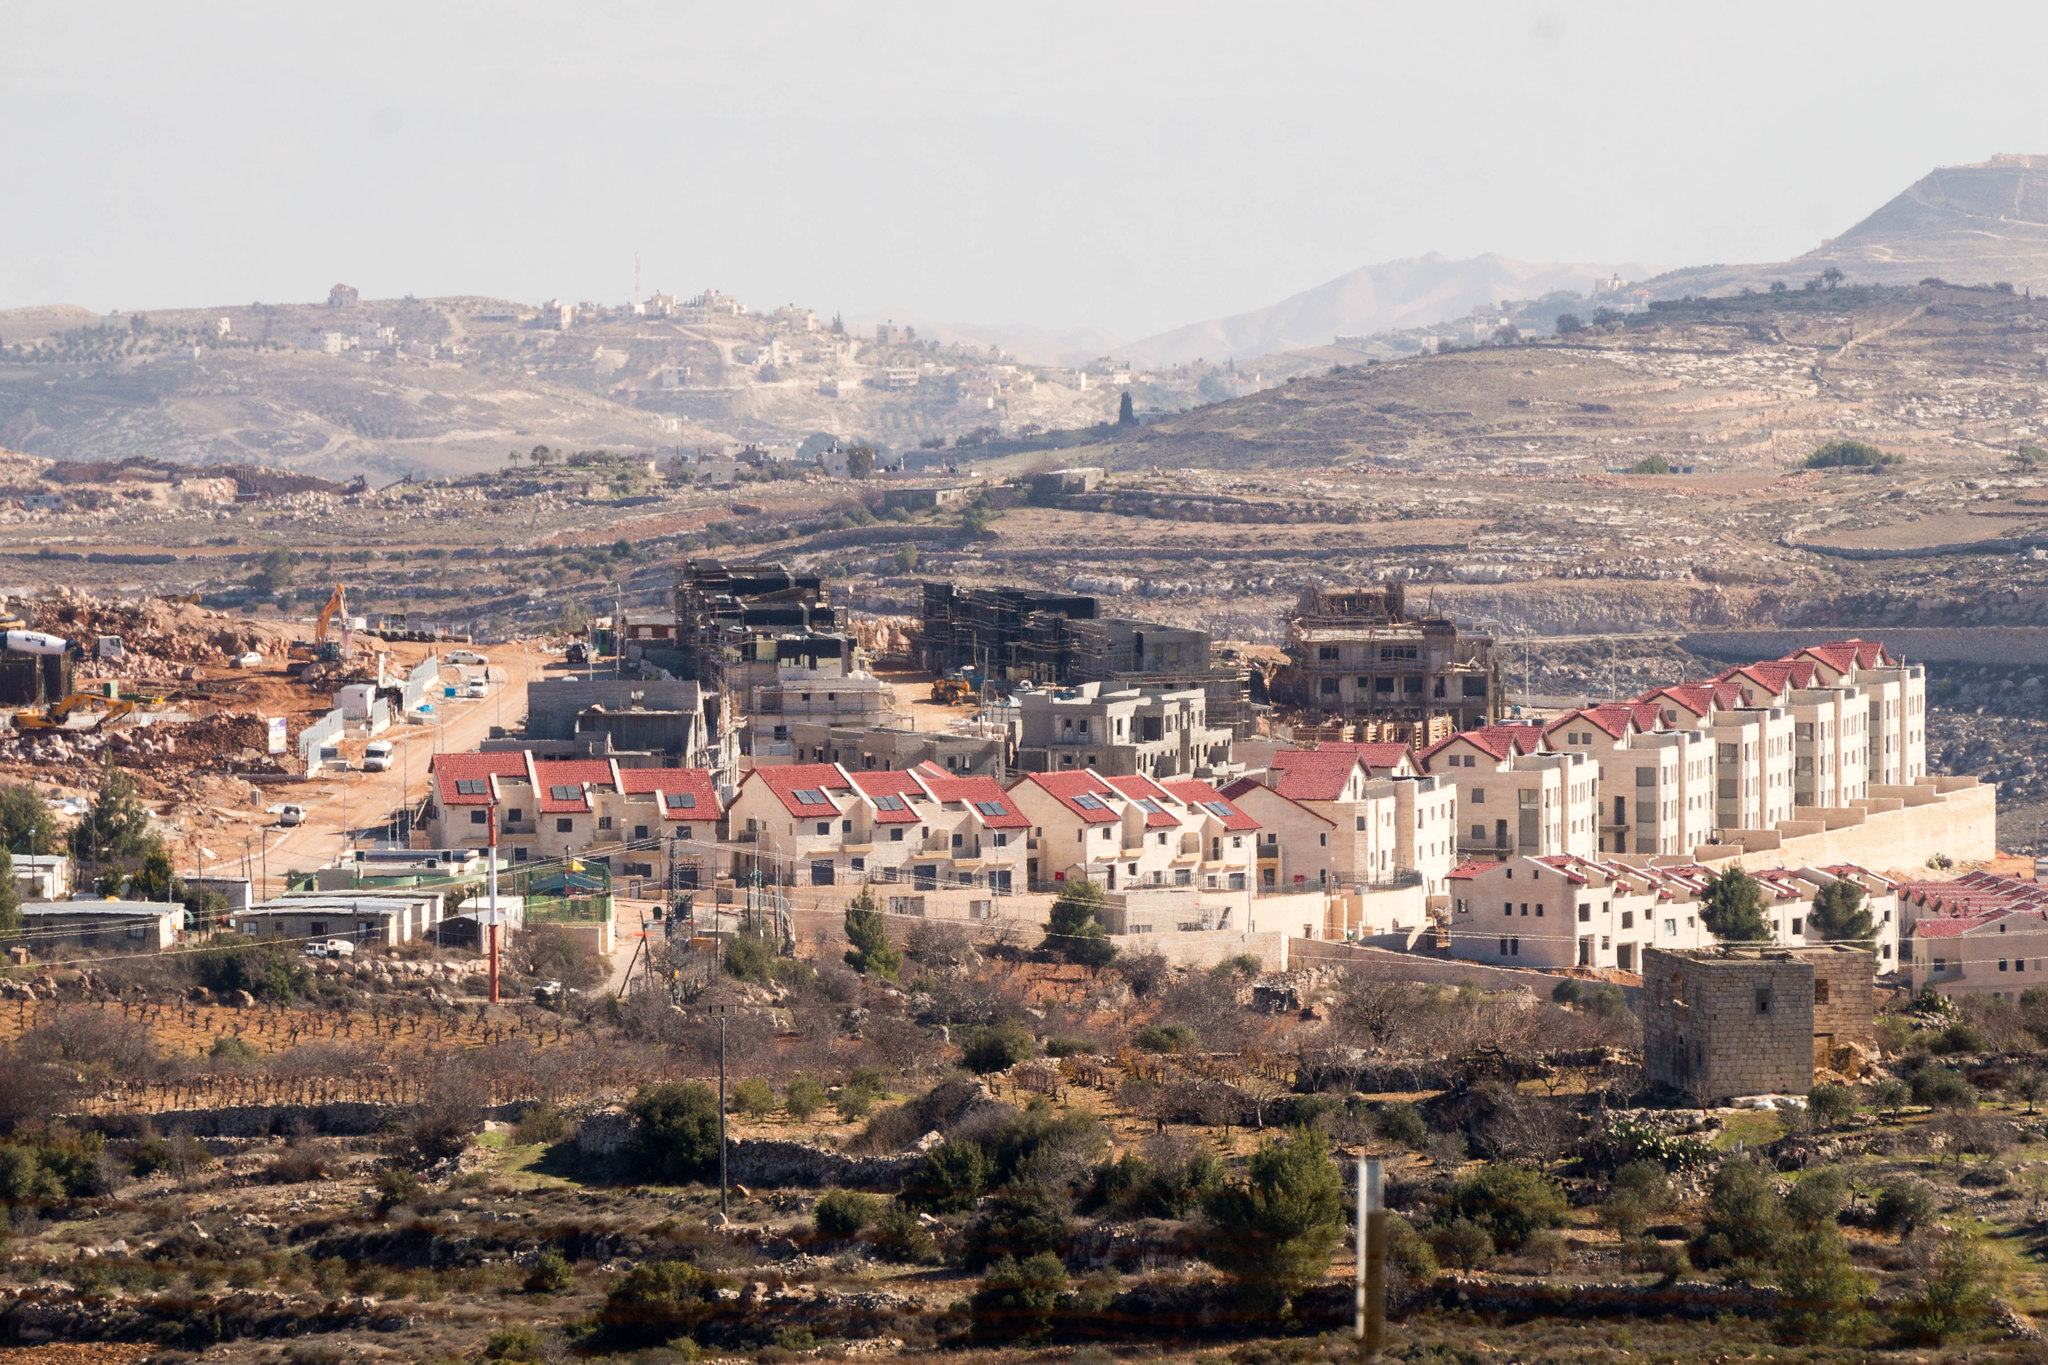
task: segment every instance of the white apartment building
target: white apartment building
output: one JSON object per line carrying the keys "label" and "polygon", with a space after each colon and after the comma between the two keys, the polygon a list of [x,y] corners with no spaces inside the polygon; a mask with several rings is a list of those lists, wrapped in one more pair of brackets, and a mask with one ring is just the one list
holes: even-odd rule
{"label": "white apartment building", "polygon": [[1142,774],[1154,778],[1191,776],[1229,761],[1231,732],[1206,723],[1207,695],[1201,688],[1175,689],[1120,688],[1092,682],[1066,688],[1026,691],[1017,695],[1019,734],[1016,763],[1026,772],[1063,772],[1089,769],[1108,775]]}
{"label": "white apartment building", "polygon": [[1548,752],[1541,727],[1530,725],[1500,725],[1459,733],[1423,751],[1418,759],[1428,773],[1456,786],[1457,847],[1461,858],[1559,855],[1590,856],[1598,850],[1599,763],[1586,751]]}
{"label": "white apartment building", "polygon": [[1904,785],[1927,775],[1925,745],[1926,682],[1924,665],[1908,665],[1890,655],[1879,642],[1852,639],[1811,646],[1787,657],[1813,665],[1815,686],[1833,687],[1851,684],[1861,689],[1867,702],[1869,749],[1869,781],[1886,786]]}
{"label": "white apartment building", "polygon": [[1711,840],[1714,827],[1714,745],[1690,729],[1663,730],[1663,709],[1649,701],[1603,705],[1568,713],[1546,727],[1546,740],[1554,747],[1587,754],[1600,765],[1596,852],[1692,856],[1694,848]]}
{"label": "white apartment building", "polygon": [[1033,888],[1050,889],[1076,877],[1096,881],[1108,890],[1166,887],[1249,891],[1258,830],[1255,821],[1218,792],[1191,805],[1154,781],[1134,775],[1111,779],[1090,770],[1028,774],[1007,792],[1030,823],[1028,875]]}

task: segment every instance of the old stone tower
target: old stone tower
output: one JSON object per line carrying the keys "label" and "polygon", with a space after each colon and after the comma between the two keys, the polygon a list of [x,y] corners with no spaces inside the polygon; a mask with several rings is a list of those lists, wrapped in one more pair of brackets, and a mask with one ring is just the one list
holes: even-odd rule
{"label": "old stone tower", "polygon": [[1812,1086],[1817,1058],[1824,1063],[1835,1047],[1848,1042],[1868,1043],[1872,1034],[1872,958],[1869,952],[1847,947],[1786,948],[1764,945],[1685,952],[1645,949],[1643,1010],[1645,1078],[1707,1102],[1751,1094],[1805,1094]]}

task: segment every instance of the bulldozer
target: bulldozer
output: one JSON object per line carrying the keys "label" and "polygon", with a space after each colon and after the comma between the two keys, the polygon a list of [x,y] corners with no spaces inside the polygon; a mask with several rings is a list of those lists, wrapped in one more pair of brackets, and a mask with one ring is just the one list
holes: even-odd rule
{"label": "bulldozer", "polygon": [[[311,642],[295,641],[289,645],[287,658],[295,662],[344,663],[351,651],[352,633],[346,625],[345,587],[338,584],[318,614],[314,638]],[[337,638],[330,633],[331,622],[338,613],[343,617],[344,625]]]}
{"label": "bulldozer", "polygon": [[[137,703],[130,699],[110,699],[97,693],[75,692],[51,704],[43,713],[23,710],[14,712],[13,723],[17,729],[26,732],[44,732],[60,730],[82,733],[94,731],[116,718],[134,712]],[[88,725],[72,726],[68,722],[75,711],[88,706],[104,706],[105,711]]]}
{"label": "bulldozer", "polygon": [[954,705],[972,703],[977,693],[976,685],[968,670],[952,670],[932,683],[930,700],[937,704]]}

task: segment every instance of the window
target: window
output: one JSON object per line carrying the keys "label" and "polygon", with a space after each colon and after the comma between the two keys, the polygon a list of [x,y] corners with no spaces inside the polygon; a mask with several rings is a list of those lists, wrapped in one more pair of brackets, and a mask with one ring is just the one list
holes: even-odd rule
{"label": "window", "polygon": [[1578,906],[1578,921],[1582,923],[1590,923],[1591,909],[1590,903],[1580,903]]}
{"label": "window", "polygon": [[1801,935],[1803,931],[1803,919],[1794,917],[1791,921],[1791,933],[1795,936]]}
{"label": "window", "polygon": [[518,823],[524,820],[523,808],[510,808],[507,812],[506,818],[508,825]]}
{"label": "window", "polygon": [[602,830],[610,830],[613,826],[613,817],[606,815],[600,815],[597,821],[597,827]]}
{"label": "window", "polygon": [[1475,787],[1472,792],[1471,799],[1471,804],[1485,804],[1485,794],[1484,789]]}
{"label": "window", "polygon": [[1677,932],[1676,918],[1667,918],[1664,922],[1664,928],[1665,936],[1670,937],[1675,937]]}
{"label": "window", "polygon": [[636,841],[648,839],[648,827],[644,825],[636,825],[634,829],[633,837]]}
{"label": "window", "polygon": [[1366,827],[1366,821],[1363,815],[1356,817],[1356,831],[1363,832]]}
{"label": "window", "polygon": [[815,833],[818,835],[828,835],[830,832],[830,822],[826,821],[818,821],[815,826]]}
{"label": "window", "polygon": [[1633,927],[1633,911],[1622,911],[1620,928],[1624,929],[1629,929]]}
{"label": "window", "polygon": [[1816,979],[1814,986],[1814,1004],[1823,1005],[1830,1003],[1830,982],[1825,979]]}
{"label": "window", "polygon": [[903,842],[905,831],[901,826],[890,829],[890,838],[892,842]]}
{"label": "window", "polygon": [[1772,995],[1771,987],[1767,986],[1757,986],[1755,993],[1755,1012],[1758,1016],[1771,1014]]}
{"label": "window", "polygon": [[487,810],[477,809],[470,812],[470,822],[474,825],[483,825],[488,823],[489,818]]}
{"label": "window", "polygon": [[574,823],[573,818],[563,817],[556,820],[556,829],[558,833],[572,833],[574,829]]}
{"label": "window", "polygon": [[1514,907],[1512,902],[1504,902],[1503,909],[1506,916],[1512,916],[1514,912]]}

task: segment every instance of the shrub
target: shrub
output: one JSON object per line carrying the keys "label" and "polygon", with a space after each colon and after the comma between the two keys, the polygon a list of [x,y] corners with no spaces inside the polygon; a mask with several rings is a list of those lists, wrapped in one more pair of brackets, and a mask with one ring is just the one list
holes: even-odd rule
{"label": "shrub", "polygon": [[990,1266],[970,1301],[969,1310],[975,1337],[987,1342],[1037,1338],[1049,1330],[1058,1298],[1068,1288],[1064,1267],[1051,1255],[1041,1253],[1022,1263],[1006,1256]]}
{"label": "shrub", "polygon": [[932,1233],[919,1222],[916,1215],[899,1203],[891,1201],[883,1206],[868,1234],[868,1243],[876,1253],[890,1260],[907,1264],[929,1264],[938,1261],[937,1245]]}
{"label": "shrub", "polygon": [[1024,1261],[1041,1252],[1063,1257],[1072,1233],[1064,1208],[1041,1186],[1013,1184],[989,1199],[975,1223],[968,1229],[962,1251],[962,1262],[969,1271],[980,1270],[1003,1258]]}
{"label": "shrub", "polygon": [[559,1251],[551,1248],[542,1252],[532,1265],[524,1281],[524,1289],[528,1294],[549,1295],[565,1292],[574,1286],[573,1264]]}
{"label": "shrub", "polygon": [[1200,1040],[1194,1029],[1184,1024],[1149,1025],[1136,1031],[1132,1038],[1133,1044],[1142,1050],[1155,1053],[1170,1054],[1192,1050]]}
{"label": "shrub", "polygon": [[665,1083],[642,1088],[626,1108],[635,1121],[631,1145],[638,1170],[645,1179],[679,1183],[699,1179],[715,1168],[719,1155],[719,1114],[716,1093],[705,1083]]}
{"label": "shrub", "polygon": [[517,1362],[542,1361],[542,1344],[539,1334],[530,1326],[516,1325],[494,1330],[487,1339],[484,1351],[484,1359]]}
{"label": "shrub", "polygon": [[1078,1055],[1092,1055],[1098,1051],[1097,1044],[1092,1041],[1078,1038],[1057,1037],[1046,1039],[1045,1050],[1047,1056],[1057,1059]]}
{"label": "shrub", "polygon": [[394,1208],[412,1201],[420,1189],[420,1182],[412,1171],[400,1167],[386,1170],[380,1173],[377,1180],[377,1194],[376,1206],[380,1215],[387,1214]]}
{"label": "shrub", "polygon": [[844,1238],[855,1236],[875,1220],[880,1211],[881,1201],[872,1195],[846,1190],[832,1190],[819,1198],[813,1209],[813,1220],[818,1233],[825,1237]]}
{"label": "shrub", "polygon": [[1057,953],[1068,961],[1098,970],[1115,960],[1118,950],[1109,940],[1098,917],[1105,904],[1104,892],[1096,882],[1082,878],[1066,881],[1050,909],[1041,950]]}
{"label": "shrub", "polygon": [[825,1105],[827,1097],[823,1085],[812,1076],[800,1074],[791,1079],[785,1088],[784,1105],[788,1113],[799,1122],[806,1122]]}
{"label": "shrub", "polygon": [[1911,1100],[1911,1091],[1905,1083],[1896,1079],[1889,1078],[1878,1081],[1871,1088],[1871,1101],[1874,1107],[1882,1112],[1894,1115]]}
{"label": "shrub", "polygon": [[62,1184],[52,1172],[42,1166],[34,1150],[24,1146],[9,1144],[0,1147],[0,1201],[13,1205],[58,1198],[63,1194]]}
{"label": "shrub", "polygon": [[769,984],[776,955],[772,946],[761,935],[743,928],[725,939],[721,952],[721,962],[726,973],[741,981],[764,986]]}
{"label": "shrub", "polygon": [[420,1098],[407,1109],[403,1132],[414,1159],[429,1166],[455,1157],[464,1150],[479,1127],[490,1094],[482,1078],[473,1070],[446,1065],[432,1074]]}
{"label": "shrub", "polygon": [[987,1155],[979,1143],[964,1139],[953,1139],[940,1144],[929,1152],[921,1163],[905,1178],[902,1197],[908,1206],[938,1213],[953,1212],[970,1207],[986,1187],[989,1171]]}
{"label": "shrub", "polygon": [[774,1109],[775,1100],[772,1088],[766,1080],[757,1076],[750,1076],[740,1081],[732,1092],[732,1108],[748,1117],[757,1119]]}
{"label": "shrub", "polygon": [[1872,1285],[1853,1269],[1840,1230],[1829,1222],[1790,1238],[1780,1250],[1777,1279],[1779,1290],[1779,1330],[1787,1339],[1839,1342],[1862,1327],[1867,1320],[1863,1305]]}
{"label": "shrub", "polygon": [[1718,1264],[1736,1260],[1768,1262],[1775,1253],[1786,1230],[1786,1210],[1775,1188],[1775,1176],[1748,1159],[1729,1159],[1716,1171],[1710,1190],[1702,1234],[1694,1256],[1704,1264]]}
{"label": "shrub", "polygon": [[1941,1108],[1960,1109],[1974,1108],[1977,1103],[1977,1092],[1957,1071],[1930,1061],[1915,1070],[1908,1082],[1910,1095],[1915,1103]]}
{"label": "shrub", "polygon": [[1563,1192],[1555,1182],[1537,1172],[1507,1163],[1493,1163],[1471,1176],[1457,1182],[1442,1210],[1443,1222],[1465,1217],[1485,1229],[1499,1250],[1517,1250],[1538,1230],[1564,1226],[1567,1206]]}
{"label": "shrub", "polygon": [[1624,1166],[1616,1172],[1610,1192],[1600,1211],[1601,1221],[1611,1227],[1626,1241],[1641,1236],[1651,1218],[1669,1206],[1671,1198],[1670,1182],[1663,1165],[1653,1161],[1637,1161]]}
{"label": "shrub", "polygon": [[1344,1214],[1342,1184],[1323,1135],[1316,1129],[1297,1129],[1283,1142],[1264,1142],[1247,1162],[1247,1179],[1213,1190],[1203,1202],[1212,1238],[1203,1255],[1240,1285],[1257,1305],[1284,1317],[1295,1294],[1322,1277],[1341,1232]]}
{"label": "shrub", "polygon": [[1880,1189],[1872,1208],[1872,1222],[1876,1227],[1903,1237],[1929,1224],[1936,1215],[1937,1210],[1933,1192],[1927,1184],[1911,1177],[1901,1176],[1887,1181]]}
{"label": "shrub", "polygon": [[1408,1280],[1419,1283],[1433,1280],[1439,1272],[1438,1260],[1431,1245],[1405,1218],[1391,1212],[1386,1215],[1386,1257]]}
{"label": "shrub", "polygon": [[1947,1026],[1927,1039],[1927,1046],[1930,1051],[1940,1054],[1981,1053],[1989,1050],[1989,1045],[1983,1033],[1974,1025],[1965,1021],[1958,1021]]}
{"label": "shrub", "polygon": [[1901,457],[1881,450],[1864,442],[1844,439],[1829,443],[1812,452],[1805,460],[1803,467],[1809,469],[1838,468],[1859,468],[1874,471],[1899,463]]}
{"label": "shrub", "polygon": [[1428,1140],[1428,1128],[1420,1110],[1411,1103],[1398,1101],[1384,1104],[1374,1116],[1374,1131],[1383,1139],[1401,1144],[1415,1150],[1421,1150]]}
{"label": "shrub", "polygon": [[902,965],[903,955],[890,946],[885,919],[866,883],[848,904],[844,919],[844,930],[851,946],[844,956],[847,964],[863,975],[871,974],[893,980]]}
{"label": "shrub", "polygon": [[1835,1127],[1852,1117],[1857,1107],[1855,1092],[1849,1087],[1840,1084],[1824,1083],[1811,1088],[1808,1098],[1809,1109],[1816,1121],[1828,1127]]}
{"label": "shrub", "polygon": [[1988,1325],[1996,1310],[1996,1297],[2000,1287],[1996,1267],[1973,1232],[1961,1229],[1949,1229],[1937,1234],[1929,1267],[1914,1301],[1901,1316],[1902,1323],[1914,1334],[1938,1343],[1956,1334]]}
{"label": "shrub", "polygon": [[1437,1256],[1463,1269],[1476,1269],[1495,1254],[1496,1249],[1492,1236],[1486,1228],[1469,1218],[1456,1217],[1431,1227],[1427,1239]]}
{"label": "shrub", "polygon": [[1847,1179],[1840,1170],[1832,1167],[1821,1167],[1806,1172],[1796,1183],[1785,1201],[1785,1212],[1796,1225],[1808,1229],[1833,1226],[1839,1217],[1849,1192]]}
{"label": "shrub", "polygon": [[1003,1070],[1033,1056],[1037,1049],[1033,1038],[1012,1020],[977,1031],[963,1048],[963,1064],[970,1070],[983,1074]]}
{"label": "shrub", "polygon": [[523,1112],[514,1127],[512,1137],[515,1144],[523,1146],[553,1144],[562,1140],[567,1132],[567,1120],[561,1112],[550,1105],[538,1105]]}
{"label": "shrub", "polygon": [[200,984],[216,992],[248,991],[254,997],[289,1004],[308,988],[312,979],[310,968],[280,951],[252,944],[234,944],[205,950],[193,956],[193,968]]}
{"label": "shrub", "polygon": [[720,1281],[683,1261],[665,1260],[636,1265],[610,1292],[598,1315],[599,1323],[618,1339],[664,1342],[687,1332],[710,1316]]}

